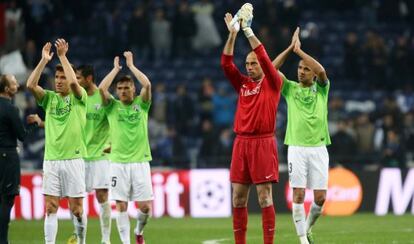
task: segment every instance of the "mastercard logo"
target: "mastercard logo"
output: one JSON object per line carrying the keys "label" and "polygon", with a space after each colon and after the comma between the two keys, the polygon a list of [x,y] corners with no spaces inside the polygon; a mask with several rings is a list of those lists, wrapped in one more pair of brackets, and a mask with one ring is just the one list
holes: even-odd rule
{"label": "mastercard logo", "polygon": [[[334,216],[342,216],[351,215],[357,211],[361,204],[363,195],[363,192],[361,184],[357,176],[351,171],[344,168],[334,168],[329,170],[329,175],[327,197],[324,205],[323,212],[324,214]],[[306,189],[304,205],[307,212],[313,200],[313,190]],[[287,182],[286,189],[286,197],[288,208],[291,209],[292,203],[292,191]]]}
{"label": "mastercard logo", "polygon": [[334,168],[329,171],[328,191],[327,194],[327,199],[324,205],[324,213],[328,215],[339,216],[351,215],[357,211],[361,204],[362,200],[363,192],[361,184],[357,176],[351,171],[344,168]]}

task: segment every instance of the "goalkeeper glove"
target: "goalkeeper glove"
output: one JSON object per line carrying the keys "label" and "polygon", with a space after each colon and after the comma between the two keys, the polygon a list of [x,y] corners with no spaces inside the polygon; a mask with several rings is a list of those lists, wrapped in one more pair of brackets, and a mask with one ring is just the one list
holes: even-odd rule
{"label": "goalkeeper glove", "polygon": [[252,21],[253,17],[253,6],[249,3],[245,3],[241,8],[238,13],[239,14],[238,18],[241,19],[241,27],[246,37],[248,38],[252,36],[254,36],[254,34],[251,28]]}

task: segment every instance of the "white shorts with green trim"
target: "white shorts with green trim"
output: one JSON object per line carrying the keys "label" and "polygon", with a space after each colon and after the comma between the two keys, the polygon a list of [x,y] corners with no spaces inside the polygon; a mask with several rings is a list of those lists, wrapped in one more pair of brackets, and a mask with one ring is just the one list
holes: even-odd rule
{"label": "white shorts with green trim", "polygon": [[52,196],[63,197],[73,197],[71,198],[84,197],[85,195],[85,167],[83,159],[71,159],[69,160],[48,160],[44,161],[43,168],[43,187],[42,185],[43,194]]}
{"label": "white shorts with green trim", "polygon": [[110,168],[111,168],[109,160],[103,160],[85,161],[85,171],[86,179],[85,177],[86,186],[86,190],[87,192],[91,192],[96,189],[110,189],[111,175],[110,171],[111,172]]}
{"label": "white shorts with green trim", "polygon": [[295,146],[288,146],[288,167],[290,186],[294,188],[306,188],[316,190],[326,190],[328,186],[329,158],[328,152],[326,146],[311,147]]}
{"label": "white shorts with green trim", "polygon": [[121,163],[111,162],[111,199],[125,202],[130,201],[149,201],[154,199],[153,192],[151,174],[150,166],[149,162],[125,163]]}

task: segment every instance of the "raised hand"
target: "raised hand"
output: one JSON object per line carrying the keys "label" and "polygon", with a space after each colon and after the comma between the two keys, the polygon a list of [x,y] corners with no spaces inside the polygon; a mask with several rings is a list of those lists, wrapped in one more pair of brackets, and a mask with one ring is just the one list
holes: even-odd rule
{"label": "raised hand", "polygon": [[245,3],[240,9],[237,14],[238,14],[238,18],[241,19],[241,25],[242,29],[249,28],[251,27],[251,25],[253,17],[253,8],[252,4],[248,3]]}
{"label": "raised hand", "polygon": [[301,28],[297,27],[294,32],[293,37],[292,35],[291,46],[294,47],[295,43],[298,42],[299,42],[299,47],[300,45],[300,41],[299,37],[300,29]]}
{"label": "raised hand", "polygon": [[68,50],[69,46],[69,45],[64,39],[60,38],[55,41],[55,46],[57,53],[58,57],[65,56]]}
{"label": "raised hand", "polygon": [[297,39],[294,44],[293,51],[293,52],[298,53],[301,49],[301,43],[299,39]]}
{"label": "raised hand", "polygon": [[243,10],[243,11],[252,13],[253,11],[253,5],[250,3],[246,3],[242,5],[241,10]]}
{"label": "raised hand", "polygon": [[133,55],[131,51],[125,51],[123,54],[126,59],[126,63],[128,67],[130,67],[134,65],[133,62]]}
{"label": "raised hand", "polygon": [[118,71],[122,69],[122,67],[119,62],[119,58],[117,55],[114,59],[114,68],[118,70]]}
{"label": "raised hand", "polygon": [[230,33],[236,33],[240,30],[240,26],[239,22],[236,22],[236,23],[232,25],[231,23],[233,19],[233,17],[230,13],[226,13],[224,19],[227,27]]}
{"label": "raised hand", "polygon": [[42,59],[43,59],[48,62],[52,59],[54,53],[52,52],[51,51],[52,44],[49,42],[48,42],[43,46],[42,51]]}

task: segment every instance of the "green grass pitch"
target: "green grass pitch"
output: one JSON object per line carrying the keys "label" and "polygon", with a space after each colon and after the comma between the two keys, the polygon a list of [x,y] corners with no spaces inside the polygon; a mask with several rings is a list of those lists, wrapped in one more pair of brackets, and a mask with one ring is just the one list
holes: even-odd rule
{"label": "green grass pitch", "polygon": [[[313,230],[316,243],[331,244],[341,243],[348,244],[374,243],[395,244],[405,244],[414,243],[414,215],[394,216],[390,215],[379,217],[372,214],[358,214],[350,217],[332,217],[322,216]],[[200,219],[186,218],[180,219],[164,218],[150,220],[145,231],[146,244],[227,244],[233,243],[231,218],[207,219]],[[20,220],[11,222],[10,231],[10,240],[11,244],[43,243],[43,221],[28,221]],[[277,214],[276,219],[276,232],[275,243],[299,243],[290,214]],[[261,220],[261,215],[249,215],[247,242],[253,244],[262,243]],[[100,228],[98,219],[89,219],[88,223],[87,242],[92,244],[100,243]],[[57,243],[65,244],[67,239],[72,232],[73,228],[70,221],[59,221]],[[111,244],[121,243],[117,232],[115,219],[112,221]],[[131,220],[131,233],[136,224],[135,220]],[[131,243],[135,243],[133,238],[131,235]]]}

